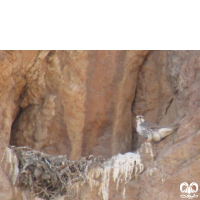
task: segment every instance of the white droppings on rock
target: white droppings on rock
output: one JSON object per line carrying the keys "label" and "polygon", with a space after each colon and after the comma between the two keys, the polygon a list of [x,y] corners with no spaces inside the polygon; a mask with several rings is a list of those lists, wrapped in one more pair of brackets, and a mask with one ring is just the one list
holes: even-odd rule
{"label": "white droppings on rock", "polygon": [[[123,155],[121,154],[114,156],[107,160],[101,161],[103,160],[96,160],[96,166],[88,168],[88,166],[93,166],[90,164],[94,161],[89,161],[84,173],[81,177],[85,176],[84,180],[81,180],[74,183],[70,183],[71,190],[74,195],[79,194],[81,189],[80,187],[86,182],[87,182],[91,190],[95,187],[99,187],[98,193],[103,200],[109,200],[109,191],[110,181],[111,177],[116,184],[116,191],[121,183],[123,187],[124,187],[122,191],[122,197],[125,198],[125,185],[130,181],[133,176],[137,177],[143,170],[144,166],[141,161],[140,154],[138,153],[133,153],[129,152]],[[18,158],[15,151],[6,147],[4,155],[2,159],[2,163],[6,163],[4,167],[7,171],[9,176],[12,181],[13,185],[15,185],[17,179],[19,174],[19,169],[18,167],[19,163]],[[29,155],[29,160],[33,156],[38,154],[33,154],[34,150],[26,150],[23,155]],[[26,193],[22,192],[22,200],[26,200]],[[32,179],[29,179],[29,185],[32,185]],[[50,156],[46,154],[41,155],[48,157],[50,160]],[[23,148],[19,148],[21,153],[23,153]],[[40,197],[35,197],[35,200],[40,200]],[[63,198],[59,194],[56,198]],[[27,163],[25,163],[23,168],[26,168]],[[45,160],[48,165],[51,164]],[[72,162],[72,163],[75,161],[68,161],[69,163]],[[29,153],[32,152],[32,154]]]}
{"label": "white droppings on rock", "polygon": [[102,181],[100,189],[100,193],[103,199],[104,200],[108,200],[109,194],[109,187],[110,177],[110,173],[113,172],[113,181],[116,182],[116,190],[118,190],[119,184],[121,182],[125,183],[124,184],[124,188],[122,194],[123,197],[125,197],[125,184],[128,183],[134,174],[137,178],[137,175],[143,171],[144,167],[142,163],[141,164],[141,159],[139,154],[129,152],[123,155],[121,154],[116,155],[118,156],[113,156],[110,160],[104,163],[104,169],[102,175]]}
{"label": "white droppings on rock", "polygon": [[126,189],[124,186],[122,193],[123,200],[124,198],[125,200]]}
{"label": "white droppings on rock", "polygon": [[3,157],[1,161],[3,164],[5,161],[4,169],[5,173],[8,169],[8,174],[10,178],[13,185],[15,185],[19,172],[18,163],[19,165],[17,156],[13,153],[12,149],[6,147],[4,153]]}
{"label": "white droppings on rock", "polygon": [[155,167],[150,169],[149,169],[148,173],[149,171],[148,175],[151,176],[152,176],[154,172],[158,171],[159,170]]}
{"label": "white droppings on rock", "polygon": [[99,191],[99,195],[104,199],[102,200],[108,200],[109,196],[109,191],[110,175],[112,167],[112,164],[110,159],[108,162],[107,160],[104,164],[104,169],[102,175],[102,179]]}
{"label": "white droppings on rock", "polygon": [[149,155],[152,157],[153,159],[154,155],[152,147],[152,144],[148,142],[146,142],[144,143],[145,147],[145,153],[151,154]]}

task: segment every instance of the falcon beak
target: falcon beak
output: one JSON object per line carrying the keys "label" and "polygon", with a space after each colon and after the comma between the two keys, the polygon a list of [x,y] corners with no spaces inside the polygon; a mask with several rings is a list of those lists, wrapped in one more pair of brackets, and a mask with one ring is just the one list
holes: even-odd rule
{"label": "falcon beak", "polygon": [[139,121],[140,119],[140,117],[138,116],[136,116],[136,121]]}
{"label": "falcon beak", "polygon": [[137,122],[141,122],[141,124],[144,120],[143,116],[139,115],[137,117],[136,115],[136,120]]}

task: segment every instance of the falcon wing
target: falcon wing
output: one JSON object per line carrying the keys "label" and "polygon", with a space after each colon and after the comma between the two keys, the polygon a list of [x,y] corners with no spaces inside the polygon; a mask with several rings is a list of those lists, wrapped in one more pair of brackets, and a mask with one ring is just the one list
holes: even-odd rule
{"label": "falcon wing", "polygon": [[146,122],[146,121],[142,123],[142,127],[143,126],[148,129],[158,129],[163,128],[157,124],[149,122]]}

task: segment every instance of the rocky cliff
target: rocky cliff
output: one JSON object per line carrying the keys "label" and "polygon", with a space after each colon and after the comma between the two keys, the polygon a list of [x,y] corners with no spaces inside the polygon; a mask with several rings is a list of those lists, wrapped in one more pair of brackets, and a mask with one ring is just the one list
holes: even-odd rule
{"label": "rocky cliff", "polygon": [[[7,145],[26,146],[51,155],[65,155],[72,160],[77,160],[84,156],[92,155],[97,156],[102,155],[105,159],[120,153],[135,151],[139,148],[141,157],[145,167],[143,172],[135,180],[134,178],[125,185],[126,192],[123,197],[127,200],[166,199],[180,199],[180,183],[185,182],[195,182],[200,184],[199,160],[200,148],[199,144],[200,108],[200,51],[0,51],[0,112],[1,122],[0,145],[0,157],[3,157]],[[141,139],[135,131],[135,118],[136,114],[143,114],[147,121],[155,122],[161,125],[169,125],[177,121],[180,125],[179,130],[161,141],[153,144],[153,158],[141,146]],[[21,200],[21,194],[12,183],[6,170],[0,167],[0,200]],[[101,199],[95,190],[91,191],[85,186],[78,198],[82,199]],[[122,200],[121,191],[116,192],[112,182],[110,186],[109,200]]]}

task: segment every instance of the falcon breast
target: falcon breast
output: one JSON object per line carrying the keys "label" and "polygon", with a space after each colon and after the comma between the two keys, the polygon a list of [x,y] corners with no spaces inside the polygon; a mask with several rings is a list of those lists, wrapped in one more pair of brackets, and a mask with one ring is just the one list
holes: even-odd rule
{"label": "falcon breast", "polygon": [[164,127],[157,125],[159,124],[152,123],[145,121],[144,116],[140,115],[137,115],[136,117],[137,127],[136,129],[138,134],[142,136],[146,141],[151,142],[152,140],[156,141],[160,141],[163,138],[167,136],[173,132],[178,129],[178,125],[176,125],[169,127]]}

